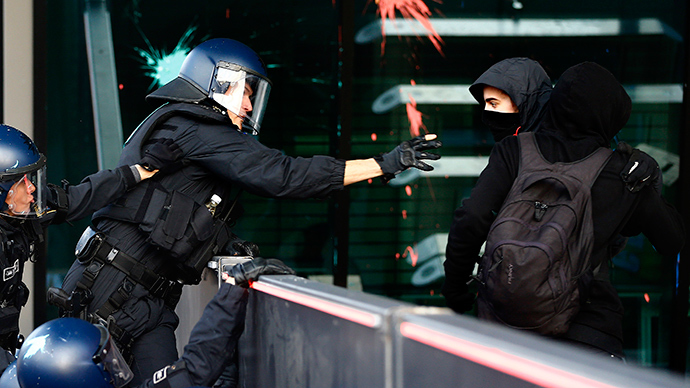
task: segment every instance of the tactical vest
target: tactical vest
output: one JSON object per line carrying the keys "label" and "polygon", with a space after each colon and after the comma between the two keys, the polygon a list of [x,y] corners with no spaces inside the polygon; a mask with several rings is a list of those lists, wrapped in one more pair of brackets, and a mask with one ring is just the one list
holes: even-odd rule
{"label": "tactical vest", "polygon": [[[2,275],[0,282],[0,347],[13,351],[17,343],[19,312],[28,300],[29,292],[22,280],[24,266],[25,262],[31,258],[33,246],[29,237],[20,229],[11,226],[4,221],[0,219],[0,268]],[[33,221],[26,221],[33,224]]]}
{"label": "tactical vest", "polygon": [[[140,230],[148,235],[147,242],[165,250],[184,267],[184,261],[189,258],[192,252],[213,235],[215,226],[213,217],[205,205],[214,193],[224,198],[229,197],[229,185],[219,184],[218,180],[211,177],[206,169],[194,163],[183,163],[181,169],[166,175],[158,174],[151,178],[140,183],[118,200],[95,213],[93,219],[95,226],[102,219],[109,219],[138,224]],[[159,108],[143,121],[126,142],[119,161],[119,166],[134,165],[142,159],[142,150],[150,139],[174,137],[176,129],[167,121],[174,116],[183,116],[188,117],[199,123],[202,131],[204,122],[217,124],[222,122],[223,117],[209,108],[191,104],[168,104]],[[196,275],[194,279],[183,280],[187,283],[196,283]],[[206,175],[209,179],[197,179]],[[189,177],[198,177],[194,181]]]}

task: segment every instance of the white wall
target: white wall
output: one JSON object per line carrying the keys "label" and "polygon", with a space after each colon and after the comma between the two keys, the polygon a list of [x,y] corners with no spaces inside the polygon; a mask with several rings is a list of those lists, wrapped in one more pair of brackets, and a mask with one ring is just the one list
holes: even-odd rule
{"label": "white wall", "polygon": [[[33,27],[33,0],[3,0],[3,98],[4,104],[3,109],[4,123],[19,129],[26,133],[33,138]],[[34,307],[33,298],[37,297],[35,292],[31,290],[31,296],[21,315],[20,324],[21,332],[26,336],[34,328],[33,317],[33,311]],[[25,267],[24,282],[32,289],[34,272],[33,264],[27,263]],[[37,295],[41,298],[45,295]]]}

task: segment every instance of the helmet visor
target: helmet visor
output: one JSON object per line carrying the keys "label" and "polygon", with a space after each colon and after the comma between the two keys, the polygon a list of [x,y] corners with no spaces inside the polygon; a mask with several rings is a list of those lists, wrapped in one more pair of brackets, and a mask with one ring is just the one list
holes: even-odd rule
{"label": "helmet visor", "polygon": [[265,111],[271,86],[269,80],[262,76],[235,64],[224,62],[219,62],[215,69],[210,97],[227,110],[234,123],[238,124],[233,116],[240,120],[242,129],[253,134],[258,134]]}
{"label": "helmet visor", "polygon": [[30,166],[14,169],[9,169],[0,174],[0,180],[8,191],[5,200],[5,215],[16,218],[35,218],[43,216],[47,211],[48,192],[46,178],[45,158],[42,154],[38,161]]}
{"label": "helmet visor", "polygon": [[109,332],[101,325],[95,325],[101,332],[101,339],[98,352],[93,357],[93,361],[98,365],[102,366],[108,373],[112,379],[112,384],[117,388],[122,387],[129,383],[133,378],[133,373],[127,364],[124,358],[110,336]]}

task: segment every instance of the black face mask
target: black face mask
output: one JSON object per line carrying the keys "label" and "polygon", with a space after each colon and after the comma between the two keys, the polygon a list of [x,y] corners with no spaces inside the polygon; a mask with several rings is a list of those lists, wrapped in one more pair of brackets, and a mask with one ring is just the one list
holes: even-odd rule
{"label": "black face mask", "polygon": [[506,137],[514,135],[520,127],[520,117],[519,113],[506,113],[488,110],[483,110],[482,121],[489,127],[496,143]]}

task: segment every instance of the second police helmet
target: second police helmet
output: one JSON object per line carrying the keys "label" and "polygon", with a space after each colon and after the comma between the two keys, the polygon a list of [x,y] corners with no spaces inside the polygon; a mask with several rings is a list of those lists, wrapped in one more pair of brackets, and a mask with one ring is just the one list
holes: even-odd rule
{"label": "second police helmet", "polygon": [[45,169],[46,159],[40,152],[32,140],[25,134],[19,130],[8,125],[0,125],[0,208],[4,216],[9,216],[15,218],[40,217],[47,211],[47,202],[48,194]]}
{"label": "second police helmet", "polygon": [[242,43],[231,39],[217,38],[201,43],[189,52],[182,65],[178,77],[147,96],[147,100],[154,99],[170,101],[198,103],[207,100],[211,100],[223,108],[238,127],[253,134],[258,134],[265,111],[272,82],[268,78],[266,66],[257,53]]}
{"label": "second police helmet", "polygon": [[[18,354],[14,372],[21,388],[104,388],[123,387],[131,381],[133,375],[106,328],[101,325],[95,325],[77,318],[58,318],[45,323],[38,327],[27,337]],[[2,376],[12,382],[12,376]]]}

